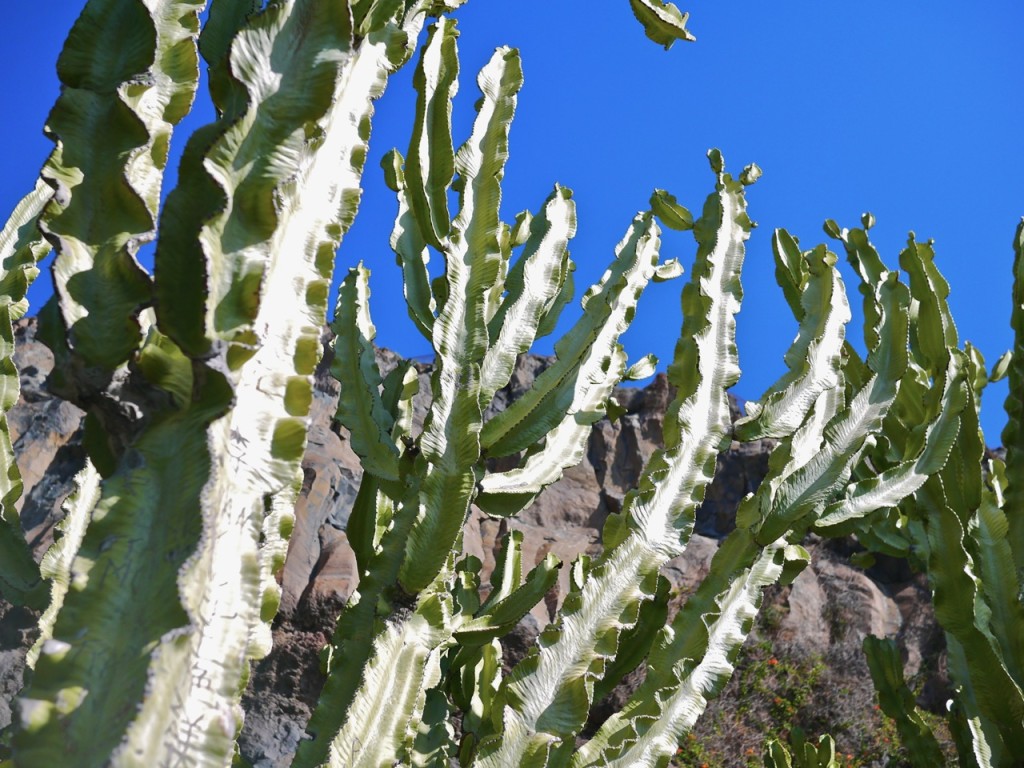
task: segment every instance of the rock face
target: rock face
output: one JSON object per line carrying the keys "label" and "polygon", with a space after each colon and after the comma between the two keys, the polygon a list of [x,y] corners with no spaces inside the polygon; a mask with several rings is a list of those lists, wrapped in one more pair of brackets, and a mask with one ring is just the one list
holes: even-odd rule
{"label": "rock face", "polygon": [[[323,683],[318,657],[345,602],[358,583],[357,567],[343,530],[362,474],[346,432],[331,421],[339,393],[326,358],[318,369],[301,496],[282,578],[283,602],[274,626],[274,650],[255,666],[243,702],[247,714],[241,738],[241,753],[256,768],[288,765]],[[752,642],[765,637],[798,659],[823,659],[838,666],[827,685],[844,685],[871,709],[873,690],[859,651],[865,634],[896,636],[904,651],[908,675],[924,683],[924,705],[942,706],[945,680],[937,674],[943,641],[931,611],[927,585],[899,567],[863,572],[850,564],[851,542],[827,542],[810,537],[811,564],[788,588],[772,590]],[[662,441],[662,417],[672,396],[666,377],[659,375],[645,388],[620,389],[615,396],[627,412],[614,423],[603,420],[594,426],[583,463],[569,471],[518,518],[499,522],[474,509],[466,528],[465,548],[484,562],[483,576],[489,575],[502,537],[510,527],[523,532],[524,563],[533,566],[550,551],[567,563],[580,554],[600,552],[602,524],[635,485],[645,462]],[[17,327],[17,363],[22,377],[22,398],[10,415],[11,432],[26,488],[20,505],[24,529],[39,558],[51,541],[61,504],[84,457],[81,442],[82,411],[45,393],[44,380],[53,362],[47,350],[34,340],[35,323],[23,320]],[[663,569],[674,590],[671,610],[676,611],[708,571],[719,539],[731,530],[736,506],[764,478],[772,443],[734,444],[718,458],[717,475],[698,514],[695,534],[686,552]],[[20,684],[26,646],[31,642],[33,617],[0,602],[0,727],[10,721],[9,705]],[[561,581],[504,642],[507,666],[523,655],[560,604],[567,587],[568,569],[562,569]],[[523,357],[509,386],[499,393],[491,410],[499,410],[525,390],[552,360],[541,357]],[[639,670],[597,708],[597,716],[618,707],[642,676]],[[418,366],[421,393],[415,402],[417,426],[421,425],[428,405],[429,368]],[[377,359],[385,373],[399,362],[394,354],[381,350]],[[731,685],[712,709],[743,695]],[[736,749],[752,746],[737,740]]]}

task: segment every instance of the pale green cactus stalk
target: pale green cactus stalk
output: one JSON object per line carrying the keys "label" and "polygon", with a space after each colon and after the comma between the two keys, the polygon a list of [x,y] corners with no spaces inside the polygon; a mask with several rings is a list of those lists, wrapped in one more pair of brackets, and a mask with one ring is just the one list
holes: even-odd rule
{"label": "pale green cactus stalk", "polygon": [[1015,339],[1008,369],[1009,391],[1005,406],[1008,419],[1007,426],[1002,435],[1003,444],[1007,449],[1006,474],[1010,479],[1006,491],[1005,511],[1009,528],[1009,541],[1014,559],[1018,582],[1024,582],[1024,479],[1024,432],[1024,375],[1024,220],[1017,227],[1013,242],[1015,256],[1013,270],[1014,280],[1013,287],[1011,324],[1015,333]]}
{"label": "pale green cactus stalk", "polygon": [[[40,227],[61,255],[54,266],[54,280],[69,344],[85,365],[111,369],[124,362],[141,343],[141,330],[135,317],[151,297],[150,279],[134,259],[137,248],[154,237],[162,177],[173,127],[190,109],[198,80],[198,58],[194,41],[199,30],[198,14],[205,6],[204,0],[150,0],[142,4],[115,0],[91,0],[73,27],[57,65],[62,91],[46,126],[56,145],[41,174],[56,192],[39,219]],[[120,183],[120,200],[113,206],[105,190]]]}
{"label": "pale green cactus stalk", "polygon": [[0,481],[0,563],[0,593],[13,603],[41,607],[45,605],[46,587],[40,582],[40,574],[22,534],[20,521],[14,506],[20,497],[23,489],[21,477],[15,461],[6,414],[18,399],[20,388],[18,373],[13,360],[15,339],[12,323],[24,316],[28,308],[26,292],[40,271],[36,265],[50,249],[34,224],[53,191],[40,180],[33,191],[20,201],[0,233],[0,355]]}

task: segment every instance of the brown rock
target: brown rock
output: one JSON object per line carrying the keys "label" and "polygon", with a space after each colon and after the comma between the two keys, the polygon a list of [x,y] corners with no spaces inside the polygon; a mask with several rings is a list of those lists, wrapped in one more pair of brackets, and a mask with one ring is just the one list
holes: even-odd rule
{"label": "brown rock", "polygon": [[81,433],[85,414],[72,404],[49,396],[42,385],[53,366],[53,356],[45,346],[36,340],[37,325],[35,319],[21,321],[15,325],[16,348],[14,358],[20,376],[21,398],[8,415],[11,438],[25,491],[14,506],[21,514],[22,527],[36,557],[40,559],[53,540],[53,526],[61,518],[60,506],[73,488],[72,478],[84,464],[85,455],[81,447]]}

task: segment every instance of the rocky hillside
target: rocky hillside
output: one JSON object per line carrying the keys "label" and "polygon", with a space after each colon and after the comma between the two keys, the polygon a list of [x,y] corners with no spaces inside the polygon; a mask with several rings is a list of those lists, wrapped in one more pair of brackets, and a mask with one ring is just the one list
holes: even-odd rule
{"label": "rocky hillside", "polygon": [[[866,572],[850,564],[857,545],[849,540],[829,542],[811,538],[812,564],[789,587],[773,590],[740,660],[735,678],[701,721],[681,757],[710,765],[742,765],[760,749],[764,736],[799,725],[812,733],[830,730],[844,754],[855,755],[860,765],[899,765],[898,737],[880,719],[860,643],[866,634],[895,636],[903,649],[907,676],[918,688],[922,705],[939,712],[945,700],[942,635],[934,623],[926,584],[897,561],[881,561]],[[338,393],[325,361],[319,370],[303,487],[288,556],[281,578],[284,600],[274,628],[275,650],[255,667],[244,702],[247,714],[241,741],[243,755],[255,768],[288,765],[322,684],[318,659],[339,611],[359,580],[344,530],[361,472],[346,433],[331,421]],[[510,526],[524,533],[524,559],[532,565],[551,551],[564,560],[600,550],[600,529],[608,513],[617,510],[662,436],[662,417],[671,394],[665,377],[659,374],[646,388],[619,389],[616,397],[627,413],[615,422],[601,421],[594,427],[584,462],[547,490],[533,507],[513,522],[499,522],[474,511],[465,534],[466,549],[493,568],[495,544]],[[45,380],[53,361],[36,338],[32,320],[18,324],[16,361],[22,376],[22,398],[10,416],[11,435],[27,490],[19,503],[26,534],[39,558],[51,542],[61,503],[84,456],[80,443],[82,412],[46,393]],[[706,572],[719,539],[730,530],[737,501],[756,488],[766,470],[771,443],[734,444],[718,458],[718,474],[698,515],[696,532],[685,554],[668,564],[664,572],[673,585],[673,610],[677,610]],[[10,703],[20,683],[25,649],[31,641],[34,616],[0,602],[0,727],[10,720]],[[567,584],[561,582],[505,642],[507,664],[522,656],[559,604]],[[525,390],[550,359],[526,356],[493,407],[499,408]],[[598,707],[596,719],[616,705],[639,680],[640,670]],[[396,356],[381,350],[380,361],[385,371],[396,365]],[[420,392],[429,392],[428,367],[422,366]],[[421,423],[427,402],[417,401],[417,418]]]}

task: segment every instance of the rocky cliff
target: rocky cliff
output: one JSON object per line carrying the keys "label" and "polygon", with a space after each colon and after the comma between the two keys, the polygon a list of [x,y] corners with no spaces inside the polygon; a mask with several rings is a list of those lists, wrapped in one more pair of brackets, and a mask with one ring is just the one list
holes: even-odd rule
{"label": "rocky cliff", "polygon": [[[811,565],[788,587],[772,591],[751,638],[738,661],[736,677],[700,722],[689,747],[698,755],[738,765],[749,749],[759,752],[764,734],[801,725],[811,732],[830,730],[843,751],[863,756],[863,764],[892,764],[860,644],[866,633],[896,637],[903,650],[907,675],[919,689],[921,703],[937,712],[945,700],[942,635],[934,622],[926,584],[899,562],[883,560],[866,572],[850,564],[857,543],[847,540],[828,542],[810,537]],[[322,684],[318,658],[342,606],[359,579],[343,530],[359,483],[360,468],[345,431],[331,421],[339,391],[324,362],[318,371],[302,492],[286,564],[281,575],[283,602],[274,627],[275,649],[255,666],[244,701],[247,714],[241,742],[243,756],[257,768],[288,764]],[[659,375],[645,388],[620,389],[615,396],[627,412],[614,423],[604,420],[594,426],[584,463],[570,471],[517,520],[498,522],[475,510],[466,528],[465,548],[484,562],[485,575],[493,568],[495,544],[510,526],[524,533],[524,560],[532,565],[551,551],[566,562],[581,553],[600,551],[600,529],[608,513],[617,510],[662,436],[662,415],[671,396],[665,376]],[[85,458],[81,445],[81,410],[46,393],[45,381],[53,360],[36,338],[33,321],[18,323],[16,361],[22,378],[22,397],[10,416],[11,433],[26,489],[19,504],[26,535],[39,558],[50,542],[74,473]],[[733,445],[719,457],[716,478],[698,515],[696,532],[685,554],[669,563],[664,573],[673,585],[673,612],[705,575],[719,539],[730,530],[736,505],[764,476],[772,444],[763,441]],[[34,616],[0,602],[0,727],[10,720],[10,703],[20,684],[25,649],[31,641]],[[505,641],[506,664],[522,656],[557,607],[567,585],[560,582]],[[499,409],[526,389],[551,359],[525,356],[492,408]],[[640,680],[639,670],[597,707],[595,721],[616,706]],[[397,356],[382,350],[378,358],[385,372],[397,364]],[[429,392],[429,367],[420,366],[421,393]],[[423,397],[416,402],[416,416],[421,424],[427,404]]]}

